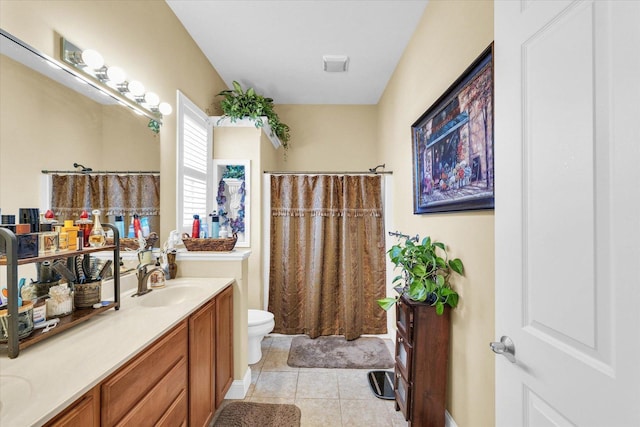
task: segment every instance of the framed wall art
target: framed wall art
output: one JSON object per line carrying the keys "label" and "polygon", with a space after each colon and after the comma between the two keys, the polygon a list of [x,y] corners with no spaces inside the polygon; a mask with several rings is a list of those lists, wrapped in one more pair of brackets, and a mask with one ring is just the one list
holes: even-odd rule
{"label": "framed wall art", "polygon": [[219,216],[219,223],[220,229],[225,229],[231,234],[236,233],[238,237],[235,247],[250,247],[250,160],[236,160],[214,159],[214,181],[216,185],[216,209]]}
{"label": "framed wall art", "polygon": [[412,126],[414,214],[485,209],[494,209],[493,116],[493,44],[491,44],[420,118]]}

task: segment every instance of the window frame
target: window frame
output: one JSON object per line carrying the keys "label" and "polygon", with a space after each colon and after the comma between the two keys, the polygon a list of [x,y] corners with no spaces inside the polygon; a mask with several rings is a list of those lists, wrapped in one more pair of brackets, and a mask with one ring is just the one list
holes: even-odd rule
{"label": "window frame", "polygon": [[201,213],[205,215],[201,217],[201,221],[206,221],[206,217],[208,213],[214,210],[213,202],[215,198],[211,196],[214,188],[213,165],[213,127],[211,119],[194,103],[185,95],[181,92],[177,90],[177,127],[176,150],[176,229],[181,235],[185,232],[191,234],[191,227],[183,224],[191,221],[185,221],[184,197],[185,193],[184,184],[185,176],[195,176],[187,172],[188,168],[185,167],[184,162],[185,115],[202,125],[206,132],[206,154],[207,158],[206,167],[206,182],[205,184],[206,212]]}

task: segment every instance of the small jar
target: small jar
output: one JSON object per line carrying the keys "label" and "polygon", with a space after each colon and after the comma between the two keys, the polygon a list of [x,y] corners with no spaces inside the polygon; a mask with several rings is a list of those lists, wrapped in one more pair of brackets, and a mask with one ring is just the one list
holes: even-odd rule
{"label": "small jar", "polygon": [[38,324],[38,323],[46,321],[47,316],[46,315],[47,308],[46,305],[46,298],[42,297],[43,298],[38,298],[34,300],[33,313],[33,320],[34,324]]}
{"label": "small jar", "polygon": [[58,317],[64,316],[73,312],[74,306],[74,295],[72,290],[68,288],[67,284],[50,287],[49,292],[50,298],[46,300],[46,312],[47,318]]}

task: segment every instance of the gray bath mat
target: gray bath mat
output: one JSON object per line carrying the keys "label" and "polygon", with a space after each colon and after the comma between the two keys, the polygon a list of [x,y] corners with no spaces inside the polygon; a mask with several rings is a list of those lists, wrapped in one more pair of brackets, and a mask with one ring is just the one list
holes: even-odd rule
{"label": "gray bath mat", "polygon": [[257,426],[266,427],[300,427],[301,411],[297,406],[289,404],[276,404],[258,403],[239,401],[241,402],[232,402],[228,404],[222,409],[215,422],[213,427],[253,427]]}
{"label": "gray bath mat", "polygon": [[374,337],[363,337],[350,341],[341,336],[325,336],[312,339],[306,336],[299,336],[292,339],[287,364],[292,367],[313,368],[344,368],[357,369],[392,368],[394,363],[389,350],[382,339]]}

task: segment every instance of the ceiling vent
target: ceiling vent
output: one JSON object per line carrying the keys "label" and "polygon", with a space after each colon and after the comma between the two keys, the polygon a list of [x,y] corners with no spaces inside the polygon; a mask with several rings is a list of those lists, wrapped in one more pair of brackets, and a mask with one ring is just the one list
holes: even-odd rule
{"label": "ceiling vent", "polygon": [[325,72],[345,72],[347,71],[349,59],[348,56],[340,55],[323,55],[323,68]]}

